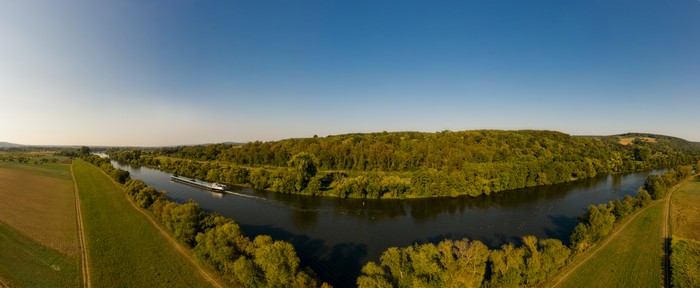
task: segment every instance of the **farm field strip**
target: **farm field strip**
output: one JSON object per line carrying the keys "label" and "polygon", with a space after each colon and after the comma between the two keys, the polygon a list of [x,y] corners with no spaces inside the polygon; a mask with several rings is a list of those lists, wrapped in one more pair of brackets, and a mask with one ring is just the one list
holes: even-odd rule
{"label": "farm field strip", "polygon": [[5,286],[14,287],[76,287],[80,286],[81,279],[77,259],[69,257],[54,249],[48,247],[23,234],[7,224],[0,222],[0,267],[0,278],[2,278]]}
{"label": "farm field strip", "polygon": [[663,287],[671,288],[671,269],[670,265],[671,243],[671,233],[669,228],[671,220],[670,212],[672,203],[673,195],[677,189],[671,189],[668,196],[665,200],[664,207],[662,227],[661,232],[661,236],[663,240]]}
{"label": "farm field strip", "polygon": [[680,237],[700,241],[700,176],[696,176],[693,180],[686,183],[674,196],[672,201],[671,218],[672,227],[671,231],[674,237]]}
{"label": "farm field strip", "polygon": [[198,273],[196,267],[171,246],[167,239],[153,226],[143,214],[137,213],[127,199],[123,190],[112,182],[101,170],[81,160],[75,160],[73,168],[79,194],[89,262],[90,285],[102,287],[211,287],[210,283]]}
{"label": "farm field strip", "polygon": [[673,195],[671,206],[670,220],[671,226],[671,241],[669,265],[670,279],[669,287],[700,287],[700,176],[696,176],[692,181],[687,183]]}
{"label": "farm field strip", "polygon": [[[211,275],[212,274],[200,265],[182,244],[178,243],[176,239],[168,232],[164,229],[162,225],[157,222],[151,215],[136,205],[133,200],[127,197],[128,202],[131,204],[134,209],[144,215],[151,224],[171,243],[173,248],[180,252],[182,256],[186,257],[197,269],[200,274],[204,277],[214,286],[220,288],[224,287],[216,280],[216,277]],[[110,179],[114,185],[119,186],[117,182],[110,178]],[[108,177],[108,176],[104,171],[100,170],[104,175]]]}
{"label": "farm field strip", "polygon": [[6,273],[0,277],[0,284],[5,286],[36,287],[71,287],[80,286],[80,272],[78,268],[80,263],[76,224],[75,197],[68,164],[42,164],[7,162],[0,162],[0,199],[0,231],[2,242],[0,249],[0,274]]}
{"label": "farm field strip", "polygon": [[70,257],[78,257],[79,252],[76,223],[75,196],[69,170],[69,166],[64,164],[46,164],[42,165],[10,163],[0,163],[0,199],[0,220],[17,230],[42,244],[59,251]]}
{"label": "farm field strip", "polygon": [[91,287],[89,265],[89,256],[88,258],[86,243],[81,209],[80,200],[77,184],[73,170],[73,166],[71,163],[71,176],[73,180],[75,197],[76,205],[76,218],[79,240],[81,259],[81,271],[83,283],[83,287]]}

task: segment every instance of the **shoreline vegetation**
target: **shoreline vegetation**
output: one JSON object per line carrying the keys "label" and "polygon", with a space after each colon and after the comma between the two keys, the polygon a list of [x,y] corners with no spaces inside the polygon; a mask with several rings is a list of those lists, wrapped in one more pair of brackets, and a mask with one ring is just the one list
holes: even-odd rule
{"label": "shoreline vegetation", "polygon": [[639,133],[599,137],[577,137],[558,132],[525,130],[517,131],[478,130],[454,132],[448,131],[434,133],[404,132],[355,134],[264,142],[254,142],[241,145],[221,144],[159,148],[127,149],[107,149],[110,159],[136,166],[141,165],[188,177],[275,192],[346,198],[396,199],[437,197],[476,196],[531,187],[564,183],[603,175],[638,171],[693,163],[700,158],[700,146],[681,139],[665,136]]}

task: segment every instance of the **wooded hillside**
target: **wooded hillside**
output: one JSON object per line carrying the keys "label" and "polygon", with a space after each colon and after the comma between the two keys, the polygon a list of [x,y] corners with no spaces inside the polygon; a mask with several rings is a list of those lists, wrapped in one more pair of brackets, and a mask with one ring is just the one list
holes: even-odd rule
{"label": "wooded hillside", "polygon": [[[593,177],[602,173],[617,173],[694,163],[700,153],[700,147],[690,142],[673,137],[645,134],[638,136],[657,140],[652,142],[635,139],[626,145],[619,144],[621,136],[587,137],[575,137],[560,132],[524,130],[520,131],[477,130],[455,132],[447,131],[435,133],[405,132],[354,134],[263,142],[254,142],[242,145],[220,144],[123,151],[111,151],[110,155],[113,159],[161,167],[172,172],[230,184],[247,184],[256,188],[284,192],[350,197],[393,198],[470,195],[474,196],[507,190],[566,182]],[[314,173],[301,179],[289,169],[293,157],[301,153],[308,154],[313,159]],[[216,163],[205,166],[171,159],[173,158]],[[310,185],[315,186],[312,191],[305,189]],[[636,137],[633,133],[623,137]]]}

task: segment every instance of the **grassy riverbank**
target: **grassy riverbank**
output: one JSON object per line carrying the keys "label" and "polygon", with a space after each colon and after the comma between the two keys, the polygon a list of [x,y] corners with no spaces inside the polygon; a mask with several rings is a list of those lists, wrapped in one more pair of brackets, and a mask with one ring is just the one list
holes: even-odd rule
{"label": "grassy riverbank", "polygon": [[115,184],[97,168],[81,160],[74,162],[74,171],[79,191],[86,235],[92,284],[101,287],[209,287],[210,285],[190,262],[173,248],[170,243],[148,220],[142,213],[138,213],[128,201],[123,190]]}
{"label": "grassy riverbank", "polygon": [[661,257],[663,240],[659,234],[663,218],[663,212],[665,201],[659,201],[641,212],[616,234],[609,236],[611,242],[600,250],[590,259],[572,272],[569,276],[555,287],[658,287],[661,283]]}
{"label": "grassy riverbank", "polygon": [[2,161],[0,165],[0,200],[0,277],[8,285],[20,287],[80,287],[81,279],[79,249],[77,234],[75,200],[69,165],[63,164],[41,164],[10,162]]}

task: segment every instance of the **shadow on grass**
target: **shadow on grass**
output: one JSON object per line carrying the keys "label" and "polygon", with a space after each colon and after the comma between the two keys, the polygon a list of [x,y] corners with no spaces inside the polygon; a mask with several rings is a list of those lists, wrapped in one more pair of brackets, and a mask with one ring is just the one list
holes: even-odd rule
{"label": "shadow on grass", "polygon": [[665,237],[663,243],[663,248],[664,253],[661,262],[662,271],[663,279],[663,287],[670,288],[671,286],[671,277],[672,273],[671,269],[672,269],[670,261],[671,245],[671,238]]}

